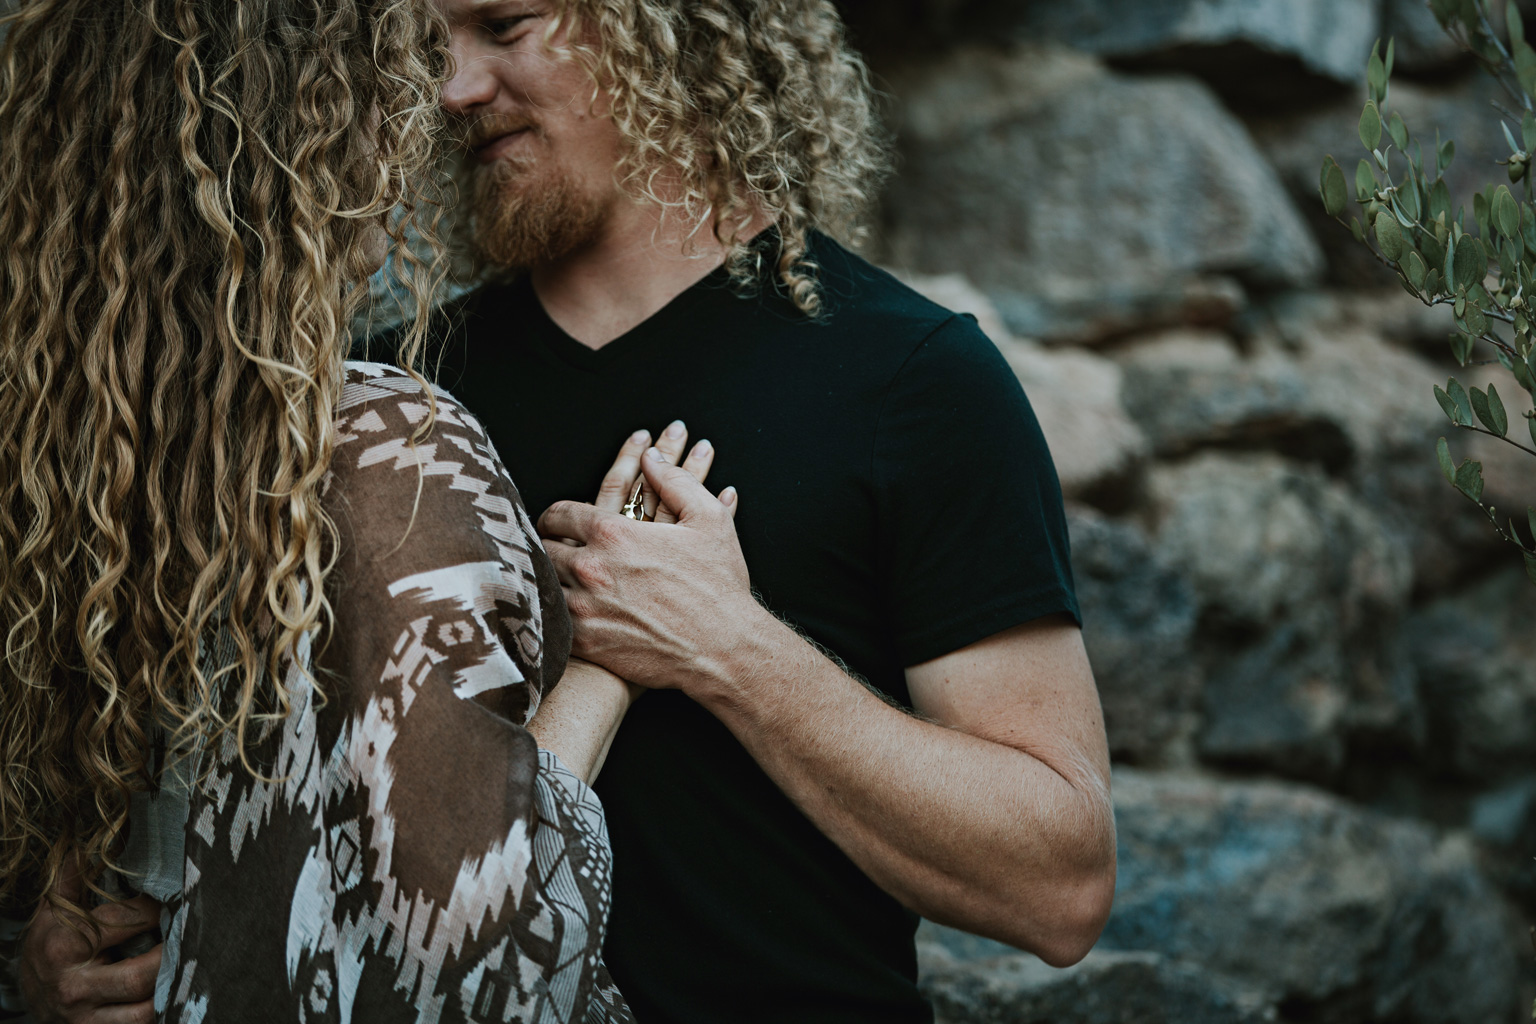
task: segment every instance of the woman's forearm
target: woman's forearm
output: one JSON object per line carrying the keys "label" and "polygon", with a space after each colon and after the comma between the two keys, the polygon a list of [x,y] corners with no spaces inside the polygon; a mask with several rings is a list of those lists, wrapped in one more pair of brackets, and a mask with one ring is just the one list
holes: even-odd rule
{"label": "woman's forearm", "polygon": [[568,769],[590,784],[597,778],[615,734],[638,689],[606,670],[573,658],[558,685],[545,698],[528,726],[541,748],[554,752]]}

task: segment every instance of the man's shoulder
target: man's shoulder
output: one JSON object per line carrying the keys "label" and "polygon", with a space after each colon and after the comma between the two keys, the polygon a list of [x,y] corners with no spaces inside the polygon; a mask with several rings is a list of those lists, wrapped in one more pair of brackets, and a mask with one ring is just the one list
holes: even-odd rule
{"label": "man's shoulder", "polygon": [[817,322],[834,334],[845,351],[873,356],[877,352],[902,364],[920,348],[932,355],[958,358],[964,361],[999,359],[996,347],[970,315],[957,313],[930,299],[889,272],[825,236],[817,234],[811,252],[818,265],[825,312]]}

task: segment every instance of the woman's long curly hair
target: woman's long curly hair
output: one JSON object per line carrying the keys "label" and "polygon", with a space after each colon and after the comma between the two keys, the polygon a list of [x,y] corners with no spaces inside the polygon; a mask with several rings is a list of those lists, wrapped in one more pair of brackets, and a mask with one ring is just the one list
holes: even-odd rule
{"label": "woman's long curly hair", "polygon": [[[42,894],[76,917],[80,908],[54,891],[76,854],[92,889],[119,846],[132,792],[155,784],[147,748],[156,722],[181,742],[245,739],[253,724],[287,714],[278,660],[330,625],[324,582],[334,556],[334,527],[321,507],[351,325],[388,230],[390,259],[417,300],[407,348],[417,359],[440,262],[430,241],[436,212],[420,190],[431,187],[441,136],[438,96],[447,66],[447,34],[428,0],[22,0],[0,54],[0,602],[0,902],[26,908]],[[199,655],[220,625],[227,629],[238,657],[214,670]]]}
{"label": "woman's long curly hair", "polygon": [[566,26],[575,52],[607,99],[628,148],[619,179],[633,194],[679,211],[692,224],[713,214],[733,277],[744,283],[755,279],[754,257],[743,230],[763,214],[775,222],[781,239],[776,268],[778,279],[802,311],[814,316],[822,309],[815,268],[807,258],[809,232],[816,228],[857,247],[863,241],[874,199],[890,170],[889,140],[880,122],[866,64],[847,44],[842,20],[831,0],[557,0],[561,15],[550,28],[550,38]]}

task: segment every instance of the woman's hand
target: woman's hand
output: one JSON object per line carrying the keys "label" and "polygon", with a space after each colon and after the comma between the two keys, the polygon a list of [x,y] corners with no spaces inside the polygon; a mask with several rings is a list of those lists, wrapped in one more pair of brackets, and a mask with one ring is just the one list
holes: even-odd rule
{"label": "woman's hand", "polygon": [[[639,460],[652,443],[650,432],[640,429],[627,440],[601,483],[595,506],[605,511],[620,513],[639,485],[647,517],[662,523],[676,523],[676,513],[660,502],[650,484],[642,479]],[[677,420],[667,427],[654,444],[669,464],[676,465],[687,447],[688,432],[684,422]],[[705,482],[712,467],[715,451],[709,440],[701,440],[691,448],[681,467],[688,471],[701,483]],[[735,488],[728,488],[720,494],[721,501],[735,513]]]}

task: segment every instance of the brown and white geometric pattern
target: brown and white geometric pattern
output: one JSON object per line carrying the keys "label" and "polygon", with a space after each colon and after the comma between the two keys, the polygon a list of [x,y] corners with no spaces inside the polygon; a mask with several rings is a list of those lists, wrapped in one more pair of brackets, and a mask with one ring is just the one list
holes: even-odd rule
{"label": "brown and white geometric pattern", "polygon": [[[563,671],[571,634],[558,583],[511,482],[478,421],[439,391],[436,424],[427,439],[410,442],[429,405],[416,381],[392,366],[351,364],[338,419],[338,444],[324,499],[340,533],[339,560],[328,590],[336,625],[323,652],[302,644],[285,665],[293,711],[249,745],[261,778],[244,769],[233,741],[205,754],[190,800],[182,897],[173,903],[162,978],[162,1019],[173,1024],[276,1022],[600,1024],[633,1020],[599,960],[611,894],[611,856],[602,809],[592,791],[537,745],[524,726]],[[204,652],[211,667],[227,656],[217,637]]]}

